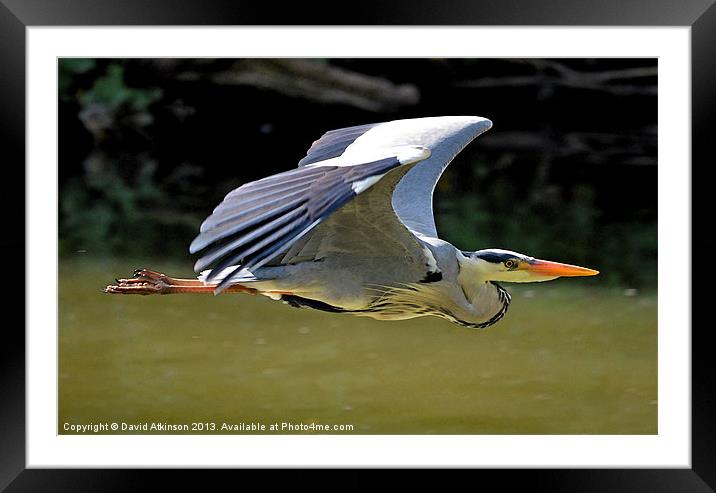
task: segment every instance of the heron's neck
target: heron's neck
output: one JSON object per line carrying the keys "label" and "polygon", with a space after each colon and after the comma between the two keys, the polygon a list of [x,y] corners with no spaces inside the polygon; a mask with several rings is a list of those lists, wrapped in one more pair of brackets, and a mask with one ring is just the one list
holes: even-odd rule
{"label": "heron's neck", "polygon": [[468,305],[468,311],[474,320],[481,320],[489,325],[500,319],[506,311],[510,301],[510,296],[504,288],[487,279],[487,274],[479,263],[465,257],[458,256],[458,262],[460,269],[457,278],[457,282],[463,293]]}
{"label": "heron's neck", "polygon": [[465,294],[466,299],[472,303],[480,298],[483,298],[495,290],[489,282],[489,273],[485,268],[484,264],[458,253],[457,255],[459,270],[457,278],[458,283]]}

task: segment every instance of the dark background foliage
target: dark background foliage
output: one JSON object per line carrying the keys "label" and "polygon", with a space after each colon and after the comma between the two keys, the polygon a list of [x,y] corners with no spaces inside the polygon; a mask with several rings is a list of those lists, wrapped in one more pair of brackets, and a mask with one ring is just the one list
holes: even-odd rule
{"label": "dark background foliage", "polygon": [[657,249],[657,64],[655,59],[246,59],[60,59],[59,64],[60,255],[170,257],[191,263],[187,248],[200,223],[233,187],[295,166],[315,138],[333,128],[411,117],[469,114],[491,118],[494,128],[465,149],[450,167],[437,187],[435,208],[440,235],[464,250],[496,247],[601,269],[600,283],[633,287],[655,286]]}

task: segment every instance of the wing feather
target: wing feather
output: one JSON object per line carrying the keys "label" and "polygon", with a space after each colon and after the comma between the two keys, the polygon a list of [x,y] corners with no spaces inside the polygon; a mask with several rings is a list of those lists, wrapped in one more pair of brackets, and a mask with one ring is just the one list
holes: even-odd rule
{"label": "wing feather", "polygon": [[380,124],[377,123],[373,124],[367,124],[328,131],[311,146],[306,155],[297,165],[300,167],[340,156],[348,146],[352,144],[356,139],[374,127]]}
{"label": "wing feather", "polygon": [[[366,183],[366,179],[382,176],[405,163],[395,155],[370,162],[346,165],[315,165],[311,167],[303,167],[239,187],[227,195],[225,199],[203,223],[199,234],[189,247],[192,253],[202,252],[194,267],[197,272],[212,268],[205,280],[211,281],[229,266],[236,265],[236,271],[253,268],[265,263],[277,254],[287,249],[336,210],[350,201],[363,189],[355,185]],[[231,282],[231,275],[227,275],[218,285],[218,292]],[[412,149],[413,158],[417,151]],[[288,184],[282,188],[284,182]]]}

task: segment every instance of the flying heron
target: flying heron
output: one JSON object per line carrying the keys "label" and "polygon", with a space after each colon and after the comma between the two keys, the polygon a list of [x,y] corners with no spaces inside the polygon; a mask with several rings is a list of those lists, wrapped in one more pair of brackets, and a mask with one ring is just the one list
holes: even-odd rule
{"label": "flying heron", "polygon": [[465,252],[438,237],[432,211],[432,196],[436,184],[446,167],[467,144],[492,126],[490,119],[470,116],[448,116],[399,120],[331,130],[314,142],[297,168],[249,183],[231,191],[204,222],[188,250],[201,254],[194,267],[199,279],[177,279],[146,269],[137,270],[132,278],[119,280],[105,289],[108,294],[152,294],[241,292],[264,295],[292,306],[359,315],[387,321],[434,315],[471,328],[483,328],[498,322],[506,312],[512,297],[498,282],[525,282],[546,281],[565,276],[591,276],[599,273],[591,269],[538,259],[501,248]]}

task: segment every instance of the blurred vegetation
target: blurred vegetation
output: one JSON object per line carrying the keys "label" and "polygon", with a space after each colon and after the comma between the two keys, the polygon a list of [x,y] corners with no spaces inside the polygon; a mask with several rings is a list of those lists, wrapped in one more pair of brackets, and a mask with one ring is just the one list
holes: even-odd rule
{"label": "blurred vegetation", "polygon": [[657,236],[656,187],[656,62],[652,60],[459,60],[356,60],[59,59],[60,144],[60,255],[75,256],[79,252],[99,256],[170,257],[190,264],[187,248],[201,221],[234,186],[293,167],[313,140],[329,129],[365,123],[422,116],[473,114],[491,118],[496,126],[458,156],[441,181],[436,194],[436,215],[441,236],[463,249],[505,248],[540,257],[599,268],[600,283],[633,287],[653,287],[656,283]]}

